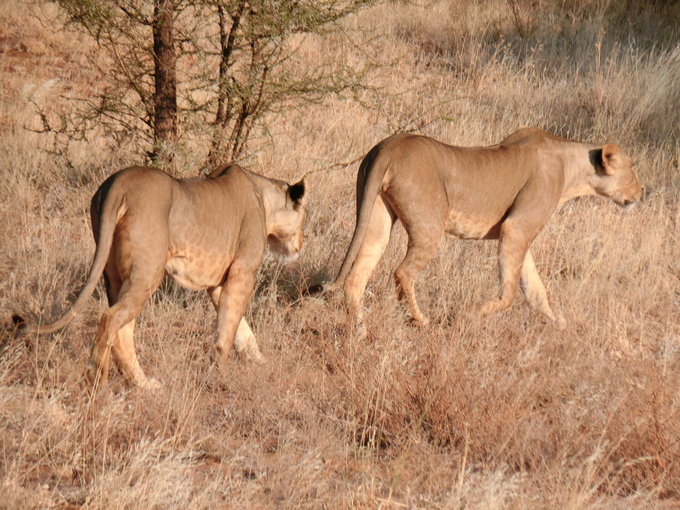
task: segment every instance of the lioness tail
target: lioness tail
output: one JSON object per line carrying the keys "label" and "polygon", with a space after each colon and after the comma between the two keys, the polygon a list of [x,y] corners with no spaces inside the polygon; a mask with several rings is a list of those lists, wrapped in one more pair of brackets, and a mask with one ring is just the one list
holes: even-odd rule
{"label": "lioness tail", "polygon": [[379,157],[382,144],[378,144],[370,150],[361,163],[359,171],[360,175],[364,177],[362,190],[362,179],[358,179],[357,186],[357,215],[354,233],[341,267],[337,276],[334,281],[323,286],[323,290],[333,290],[343,284],[354,263],[368,228],[375,201],[379,193],[389,165],[385,158]]}
{"label": "lioness tail", "polygon": [[103,183],[93,197],[91,204],[91,218],[96,237],[96,250],[87,280],[74,303],[64,315],[50,324],[43,324],[33,321],[29,322],[18,315],[13,316],[13,321],[19,328],[21,333],[30,333],[34,332],[44,334],[56,331],[66,326],[82,308],[86,301],[93,293],[104,270],[112,245],[114,233],[121,208],[124,204],[124,195],[111,186],[117,174],[113,174]]}

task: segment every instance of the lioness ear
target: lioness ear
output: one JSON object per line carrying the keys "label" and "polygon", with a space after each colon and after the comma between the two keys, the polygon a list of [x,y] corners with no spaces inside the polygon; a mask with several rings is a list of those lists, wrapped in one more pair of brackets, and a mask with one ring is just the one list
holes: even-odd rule
{"label": "lioness ear", "polygon": [[304,198],[305,188],[304,180],[302,180],[297,183],[293,185],[289,185],[288,189],[288,193],[292,201],[297,203],[301,203],[303,196]]}
{"label": "lioness ear", "polygon": [[602,148],[602,165],[606,175],[612,175],[615,171],[615,170],[619,157],[620,148],[615,144],[605,144]]}

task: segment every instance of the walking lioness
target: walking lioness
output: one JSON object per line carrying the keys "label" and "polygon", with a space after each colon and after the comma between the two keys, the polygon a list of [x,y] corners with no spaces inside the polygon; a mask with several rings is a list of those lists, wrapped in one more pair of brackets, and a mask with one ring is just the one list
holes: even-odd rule
{"label": "walking lioness", "polygon": [[577,196],[599,194],[623,206],[641,198],[642,186],[632,167],[632,161],[615,144],[597,145],[569,141],[537,129],[525,128],[513,133],[497,145],[486,147],[454,147],[423,136],[400,134],[389,137],[372,148],[360,165],[357,181],[357,219],[354,234],[337,278],[331,283],[320,286],[324,290],[332,290],[344,284],[345,295],[350,311],[357,318],[360,334],[364,334],[362,300],[368,280],[387,244],[396,218],[401,220],[408,235],[408,249],[404,259],[395,272],[399,297],[405,297],[415,323],[423,324],[427,322],[417,303],[414,287],[417,274],[434,256],[445,232],[461,239],[499,239],[500,295],[483,306],[481,312],[485,314],[500,311],[510,306],[520,283],[530,305],[551,319],[556,320],[528,247],[552,214],[563,202]]}
{"label": "walking lioness", "polygon": [[303,241],[303,226],[306,218],[304,182],[289,185],[281,181],[269,179],[233,165],[215,171],[209,178],[178,180],[159,170],[145,167],[131,167],[113,174],[100,187],[91,201],[91,221],[97,247],[87,281],[69,312],[54,323],[43,325],[35,323],[23,325],[25,331],[48,333],[64,327],[82,307],[94,290],[103,272],[110,307],[102,316],[92,349],[87,376],[94,385],[106,382],[111,352],[124,377],[131,383],[145,388],[159,385],[145,376],[137,360],[133,338],[135,319],[166,273],[189,289],[207,291],[217,311],[217,346],[222,367],[234,343],[237,351],[244,351],[256,358],[262,358],[255,339],[243,316],[254,290],[256,274],[267,244],[279,255],[292,258],[297,256]]}

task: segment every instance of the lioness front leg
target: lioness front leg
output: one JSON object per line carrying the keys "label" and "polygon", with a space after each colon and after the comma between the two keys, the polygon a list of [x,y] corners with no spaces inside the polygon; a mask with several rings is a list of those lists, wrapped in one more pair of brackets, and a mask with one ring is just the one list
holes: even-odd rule
{"label": "lioness front leg", "polygon": [[[550,174],[541,174],[529,180],[518,194],[511,208],[507,217],[500,226],[499,243],[499,264],[501,287],[499,298],[487,302],[481,309],[481,315],[493,313],[507,309],[512,303],[516,296],[524,261],[527,255],[531,243],[554,211],[557,205],[559,193],[550,199],[544,199],[543,194],[545,189],[551,187],[559,187],[561,181]],[[540,282],[532,258],[529,254],[529,264],[524,275]],[[547,302],[542,282],[539,289],[535,284],[531,290],[538,290],[538,294],[533,294],[531,299],[538,299]]]}
{"label": "lioness front leg", "polygon": [[[256,269],[234,263],[229,270],[229,275],[226,282],[219,293],[217,329],[217,340],[216,345],[219,352],[219,367],[225,370],[229,353],[234,343],[247,306],[254,291]],[[241,330],[247,342],[248,331],[254,341],[254,335],[244,320]]]}
{"label": "lioness front leg", "polygon": [[565,328],[566,322],[562,314],[555,315],[549,304],[547,297],[547,293],[538,273],[530,250],[527,251],[522,268],[520,280],[520,285],[525,295],[530,306],[543,314],[551,320],[557,323],[560,328]]}
{"label": "lioness front leg", "polygon": [[246,317],[242,317],[237,329],[234,343],[234,347],[237,353],[245,355],[247,359],[259,363],[263,363],[265,359],[260,350],[255,336],[245,318]]}
{"label": "lioness front leg", "polygon": [[510,217],[501,226],[499,242],[499,268],[501,283],[501,289],[498,298],[489,301],[482,306],[480,313],[484,315],[495,313],[507,309],[512,303],[516,296],[523,264],[531,240],[520,226],[516,225]]}
{"label": "lioness front leg", "polygon": [[[260,350],[255,336],[245,318],[243,316],[238,326],[234,342],[234,347],[237,353],[245,355],[249,359],[258,363],[266,361]],[[214,287],[207,290],[216,310],[219,311],[219,300],[221,293],[223,287]]]}

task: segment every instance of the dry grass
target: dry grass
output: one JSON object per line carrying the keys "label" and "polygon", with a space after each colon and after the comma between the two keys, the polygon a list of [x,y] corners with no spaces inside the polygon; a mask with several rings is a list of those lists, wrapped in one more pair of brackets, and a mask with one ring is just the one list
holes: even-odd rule
{"label": "dry grass", "polygon": [[[637,158],[639,172],[649,191],[647,199],[629,212],[595,199],[573,201],[556,214],[536,241],[533,253],[552,297],[570,324],[561,332],[519,301],[508,311],[488,321],[475,318],[474,307],[497,291],[494,243],[447,241],[420,279],[418,291],[432,321],[427,329],[411,329],[395,297],[391,273],[405,249],[400,227],[369,287],[366,342],[353,341],[339,300],[297,299],[296,289],[337,270],[353,228],[355,166],[310,174],[312,207],[304,256],[290,268],[267,259],[249,315],[268,363],[258,367],[233,358],[230,378],[222,378],[210,363],[214,315],[206,297],[167,284],[144,310],[137,328],[138,353],[146,372],[166,383],[156,394],[129,389],[115,372],[109,387],[91,399],[81,377],[104,299],[100,290],[84,313],[58,335],[16,342],[3,331],[0,365],[0,507],[17,508],[279,508],[671,508],[680,500],[680,297],[679,244],[680,14],[674,2],[493,1],[489,2],[440,2],[425,7],[389,2],[345,21],[348,34],[303,42],[310,63],[322,57],[373,66],[370,81],[378,92],[364,92],[361,103],[336,98],[271,119],[271,135],[256,142],[248,165],[273,177],[290,178],[359,156],[394,129],[433,120],[422,132],[459,145],[493,143],[519,126],[534,125],[583,141],[619,141]],[[0,316],[24,309],[54,317],[64,310],[85,277],[93,250],[87,209],[92,192],[109,172],[138,160],[133,147],[111,152],[107,140],[95,140],[71,153],[76,169],[44,151],[49,142],[22,128],[37,122],[30,102],[66,109],[57,97],[68,88],[85,88],[94,79],[79,72],[78,57],[89,45],[71,34],[49,29],[56,10],[9,0],[0,8],[0,102]]]}

